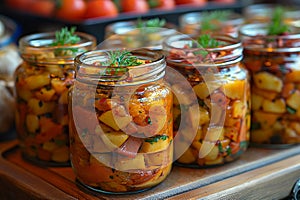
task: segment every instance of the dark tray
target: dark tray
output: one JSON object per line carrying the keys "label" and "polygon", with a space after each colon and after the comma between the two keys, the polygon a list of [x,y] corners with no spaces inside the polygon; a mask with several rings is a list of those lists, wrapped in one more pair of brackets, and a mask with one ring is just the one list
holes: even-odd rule
{"label": "dark tray", "polygon": [[212,1],[207,2],[206,6],[183,6],[185,5],[178,6],[177,5],[175,9],[167,11],[152,9],[147,13],[142,15],[121,13],[115,18],[104,18],[90,19],[78,22],[69,22],[54,18],[49,18],[26,13],[14,10],[4,5],[3,0],[0,0],[0,13],[9,17],[16,21],[21,27],[22,32],[20,36],[25,35],[32,33],[38,32],[51,31],[56,30],[64,26],[76,26],[78,31],[82,31],[94,35],[97,39],[98,43],[104,40],[104,35],[105,27],[109,24],[120,21],[132,20],[136,19],[140,17],[146,19],[155,17],[164,18],[168,22],[178,25],[178,19],[180,15],[191,12],[205,11],[216,10],[232,10],[241,13],[243,8],[248,5],[252,3],[252,0],[238,0],[234,3],[220,3]]}

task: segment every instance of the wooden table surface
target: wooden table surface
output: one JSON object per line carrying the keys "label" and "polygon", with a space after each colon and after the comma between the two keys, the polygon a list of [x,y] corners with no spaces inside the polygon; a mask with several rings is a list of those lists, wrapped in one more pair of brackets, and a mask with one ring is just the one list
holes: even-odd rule
{"label": "wooden table surface", "polygon": [[85,188],[77,183],[71,167],[40,167],[32,164],[22,159],[19,149],[17,140],[12,140],[4,142],[0,142],[0,200],[53,199],[53,200],[76,199],[85,199],[89,200],[102,199],[124,200],[127,199],[167,199],[171,200],[178,199],[220,199],[224,200],[245,199],[283,199],[289,195],[295,183],[300,177],[300,145],[285,149],[266,149],[250,147],[245,154],[242,155],[240,159],[222,166],[205,169],[193,169],[174,166],[171,173],[164,182],[149,190],[141,193],[130,195],[111,195],[96,193]]}

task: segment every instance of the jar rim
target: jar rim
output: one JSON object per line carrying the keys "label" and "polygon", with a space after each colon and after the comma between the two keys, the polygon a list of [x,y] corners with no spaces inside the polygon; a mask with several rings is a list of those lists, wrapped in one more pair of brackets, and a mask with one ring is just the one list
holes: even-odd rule
{"label": "jar rim", "polygon": [[[59,45],[55,46],[50,46],[55,40],[55,32],[45,32],[43,33],[36,33],[24,36],[20,38],[19,43],[19,50],[23,59],[29,62],[33,62],[41,64],[56,64],[62,62],[65,64],[73,63],[74,57],[84,52],[96,48],[96,38],[92,35],[86,33],[80,32],[75,32],[76,35],[80,37],[80,41],[74,44]],[[60,52],[71,49],[72,53],[70,53],[59,55],[45,59],[42,57],[41,59],[37,59],[36,55],[40,55],[44,53]],[[72,50],[76,49],[76,51]]]}
{"label": "jar rim", "polygon": [[[185,24],[194,24],[201,23],[201,18],[203,15],[203,13],[201,12],[190,12],[192,13],[187,13],[180,16],[179,19],[181,26],[182,26]],[[240,25],[244,23],[244,19],[241,14],[234,12],[230,12],[229,17],[227,20],[220,20],[221,23],[222,21],[222,25],[226,25],[227,24],[236,26]],[[195,19],[194,21],[190,20],[194,18]],[[201,28],[200,26],[199,28]]]}
{"label": "jar rim", "polygon": [[[250,16],[254,14],[259,13],[260,17],[262,15],[267,15],[275,9],[278,5],[279,4],[269,3],[256,3],[258,4],[254,4],[246,6],[243,10],[243,14],[246,16]],[[296,5],[291,6],[286,5],[282,6],[288,10],[285,13],[285,17],[291,17],[300,18],[298,17],[297,17],[300,9],[300,6],[294,6]],[[260,12],[258,11],[262,10],[265,12]]]}
{"label": "jar rim", "polygon": [[[107,68],[115,69],[115,67],[104,65],[95,65],[94,63],[98,61],[103,62],[107,61],[109,56],[108,52],[111,50],[107,49],[100,49],[88,51],[81,54],[75,57],[74,62],[75,67],[76,77],[83,77],[81,80],[85,79],[89,79],[89,81],[94,81],[98,83],[99,80],[104,82],[108,80],[114,84],[111,85],[117,85],[116,82],[121,82],[122,86],[125,82],[126,85],[136,85],[141,80],[147,79],[150,77],[156,77],[152,80],[148,80],[150,82],[161,79],[165,74],[165,69],[166,65],[165,56],[157,50],[152,50],[148,48],[138,48],[140,49],[129,50],[132,54],[140,58],[144,57],[151,58],[152,55],[152,62],[139,65],[135,66],[122,66],[122,72],[127,73],[137,80],[137,83],[131,82],[124,79],[120,79],[124,74],[112,76],[101,75]],[[116,51],[121,49],[114,49],[111,51]],[[155,67],[159,65],[161,67]]]}
{"label": "jar rim", "polygon": [[[45,32],[43,33],[36,33],[24,36],[20,38],[19,43],[20,48],[29,47],[33,49],[41,49],[39,48],[48,49],[58,49],[64,47],[66,47],[66,45],[49,46],[54,42],[55,38],[55,32]],[[68,48],[81,47],[89,46],[96,43],[96,38],[93,36],[89,34],[81,32],[75,32],[75,34],[81,38],[81,41],[77,43],[73,44],[67,44]]]}
{"label": "jar rim", "polygon": [[[121,34],[125,34],[123,35],[130,34],[134,29],[138,29],[136,26],[138,21],[136,20],[132,20],[128,21],[125,21],[115,22],[106,26],[105,31],[106,29],[106,33]],[[155,28],[159,31],[157,32],[169,32],[169,31],[174,29],[175,30],[177,29],[175,24],[174,24],[167,22],[166,22],[165,26],[161,27],[149,27],[151,28]],[[117,31],[117,29],[123,29],[123,31]],[[142,20],[145,21],[147,20]]]}
{"label": "jar rim", "polygon": [[[239,39],[226,34],[211,34],[212,38],[222,41],[224,41],[228,44],[223,46],[214,48],[206,48],[198,47],[186,49],[186,50],[181,47],[177,47],[169,43],[176,42],[177,42],[181,40],[186,41],[190,41],[195,42],[198,46],[199,44],[195,40],[196,35],[192,35],[182,34],[181,35],[177,35],[168,37],[163,43],[163,48],[166,52],[168,48],[169,49],[173,49],[182,51],[191,52],[191,51],[196,52],[200,50],[204,50],[208,52],[209,53],[219,52],[233,49],[234,53],[223,57],[217,58],[208,63],[206,62],[201,62],[193,63],[197,66],[222,66],[235,63],[240,61],[241,60],[243,56],[242,51],[243,53],[243,47],[241,42]],[[221,62],[215,63],[214,61],[223,61]]]}
{"label": "jar rim", "polygon": [[[239,36],[241,39],[243,44],[248,40],[246,39],[252,40],[250,39],[255,39],[255,42],[256,41],[260,40],[264,42],[262,44],[252,45],[244,45],[244,49],[253,49],[266,52],[299,52],[300,50],[300,27],[290,25],[292,32],[288,33],[289,34],[277,35],[267,35],[267,29],[269,24],[267,23],[253,23],[251,24],[246,24],[241,26],[239,30]],[[271,47],[265,46],[267,43],[267,41],[278,40],[286,41],[291,40],[297,40],[295,39],[299,40],[299,42],[293,44],[298,44],[297,46],[281,47]]]}

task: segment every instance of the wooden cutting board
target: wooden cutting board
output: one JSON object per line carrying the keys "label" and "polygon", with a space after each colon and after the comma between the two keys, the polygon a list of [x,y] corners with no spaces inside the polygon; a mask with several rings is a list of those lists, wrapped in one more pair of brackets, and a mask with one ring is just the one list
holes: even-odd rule
{"label": "wooden cutting board", "polygon": [[19,199],[23,200],[28,199],[51,199],[55,200],[74,199],[84,199],[88,200],[103,199],[114,199],[118,200],[133,199],[192,199],[196,198],[211,199],[281,199],[289,195],[296,180],[300,178],[300,145],[285,149],[265,149],[250,147],[245,154],[242,155],[240,159],[222,166],[204,169],[193,169],[174,166],[171,173],[164,182],[149,190],[141,193],[129,195],[110,195],[98,193],[89,190],[77,183],[76,179],[71,167],[40,167],[23,160],[16,140],[0,143],[0,199],[3,200]]}

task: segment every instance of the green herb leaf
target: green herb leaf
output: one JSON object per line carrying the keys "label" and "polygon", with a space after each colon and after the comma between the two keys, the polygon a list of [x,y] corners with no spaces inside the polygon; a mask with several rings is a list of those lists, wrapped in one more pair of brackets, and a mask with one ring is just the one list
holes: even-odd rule
{"label": "green herb leaf", "polygon": [[288,113],[293,114],[294,114],[298,111],[288,106],[286,108]]}
{"label": "green herb leaf", "polygon": [[209,34],[204,34],[198,37],[198,43],[204,48],[214,48],[218,47],[223,44],[225,43],[218,41],[210,36]]}
{"label": "green herb leaf", "polygon": [[166,141],[165,140],[169,137],[165,135],[160,135],[150,138],[145,139],[145,142],[149,142],[151,144],[158,142],[160,140]]}
{"label": "green herb leaf", "polygon": [[166,22],[166,20],[164,19],[155,18],[144,21],[143,21],[140,17],[137,22],[137,26],[135,27],[140,28],[146,28],[161,27],[165,26]]}
{"label": "green herb leaf", "polygon": [[[65,27],[60,30],[61,31],[56,31],[55,34],[55,39],[51,46],[59,46],[72,45],[77,43],[80,41],[80,37],[78,37],[75,33],[76,27],[71,27],[70,30],[66,27]],[[65,47],[63,48],[55,49],[54,53],[58,56],[70,56],[74,55],[79,52],[79,49],[75,48],[69,48]]]}
{"label": "green herb leaf", "polygon": [[118,67],[127,66],[137,66],[143,63],[141,62],[139,62],[136,56],[134,56],[129,52],[125,50],[123,51],[111,51],[107,52],[109,56],[109,60],[108,63],[102,63],[102,65]]}
{"label": "green herb leaf", "polygon": [[274,11],[272,17],[271,21],[268,27],[268,35],[280,35],[284,33],[289,31],[289,29],[288,25],[284,23],[284,17],[285,11],[283,7],[279,6],[277,6]]}
{"label": "green herb leaf", "polygon": [[61,31],[56,31],[55,35],[56,37],[55,41],[52,44],[52,46],[64,45],[71,44],[75,44],[79,42],[80,41],[80,37],[78,37],[75,33],[76,27],[71,27],[69,31],[68,27],[65,27],[60,30]]}

